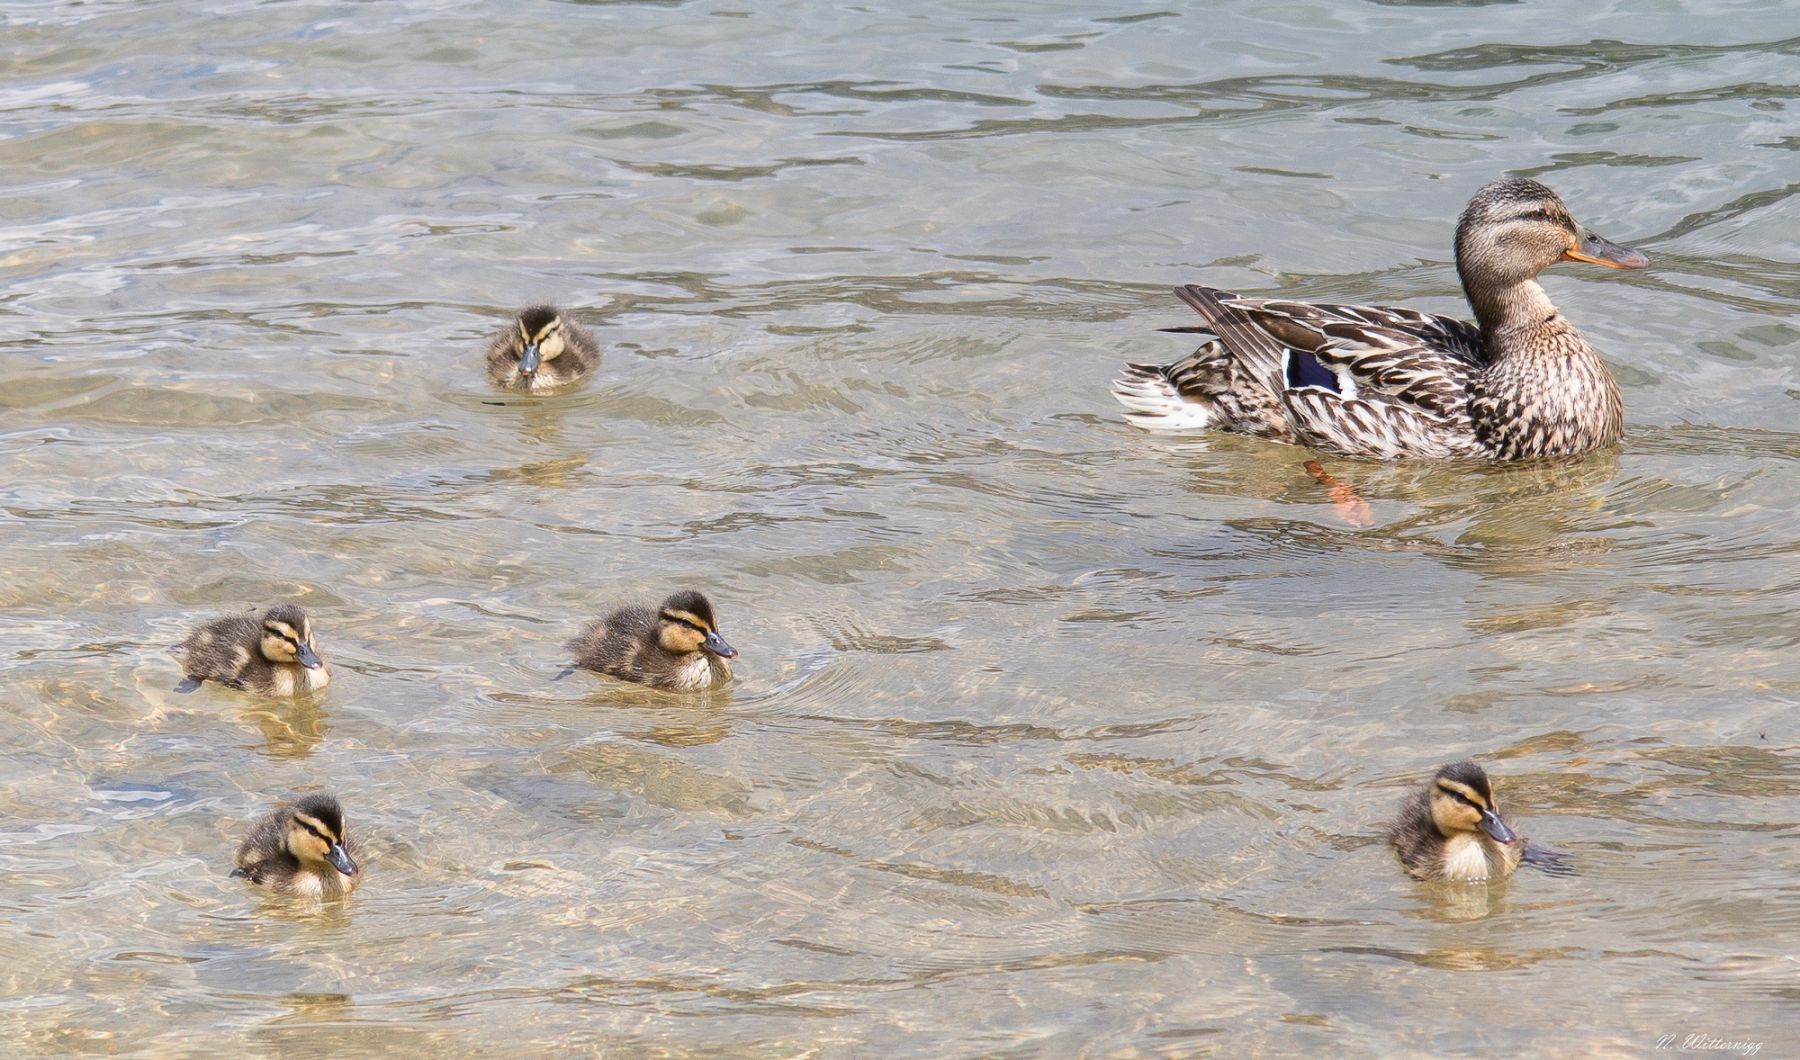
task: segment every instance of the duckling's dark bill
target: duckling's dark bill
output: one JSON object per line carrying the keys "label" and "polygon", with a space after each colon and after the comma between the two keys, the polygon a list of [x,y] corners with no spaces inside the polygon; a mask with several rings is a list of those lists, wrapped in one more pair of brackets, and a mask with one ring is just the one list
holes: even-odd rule
{"label": "duckling's dark bill", "polygon": [[1565,252],[1565,257],[1571,260],[1587,262],[1623,269],[1636,269],[1646,267],[1649,263],[1647,256],[1635,249],[1614,243],[1582,227],[1580,231],[1581,245]]}
{"label": "duckling's dark bill", "polygon": [[528,375],[534,373],[540,366],[541,360],[537,344],[528,344],[524,349],[518,365],[519,372]]}
{"label": "duckling's dark bill", "polygon": [[303,643],[296,645],[296,660],[306,668],[315,670],[322,667],[323,663],[310,646]]}
{"label": "duckling's dark bill", "polygon": [[1481,813],[1481,828],[1498,843],[1512,843],[1516,838],[1514,833],[1499,817],[1492,809],[1484,809]]}
{"label": "duckling's dark bill", "polygon": [[359,868],[341,844],[332,844],[327,851],[326,857],[331,865],[346,876],[355,876]]}
{"label": "duckling's dark bill", "polygon": [[712,654],[727,659],[736,657],[738,653],[715,632],[708,631],[702,644],[702,648]]}

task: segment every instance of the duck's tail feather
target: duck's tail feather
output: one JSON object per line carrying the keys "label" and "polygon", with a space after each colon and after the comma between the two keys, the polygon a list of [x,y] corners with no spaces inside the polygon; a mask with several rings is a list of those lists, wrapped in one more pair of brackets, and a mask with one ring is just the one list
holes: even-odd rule
{"label": "duck's tail feather", "polygon": [[1216,403],[1193,395],[1184,395],[1176,385],[1174,374],[1188,363],[1184,361],[1171,365],[1128,364],[1123,374],[1111,383],[1112,394],[1129,410],[1125,417],[1128,422],[1147,430],[1170,431],[1204,430],[1218,425],[1220,410]]}
{"label": "duck's tail feather", "polygon": [[1206,321],[1206,329],[1217,335],[1224,345],[1246,368],[1250,377],[1258,381],[1273,394],[1280,392],[1287,351],[1282,345],[1259,327],[1240,310],[1228,308],[1228,303],[1240,300],[1235,294],[1193,284],[1175,288],[1174,293]]}

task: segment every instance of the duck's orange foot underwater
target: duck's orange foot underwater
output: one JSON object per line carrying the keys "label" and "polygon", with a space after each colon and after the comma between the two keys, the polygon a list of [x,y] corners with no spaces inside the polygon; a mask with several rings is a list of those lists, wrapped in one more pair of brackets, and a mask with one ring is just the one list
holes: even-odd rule
{"label": "duck's orange foot underwater", "polygon": [[1368,502],[1357,493],[1352,486],[1327,473],[1318,460],[1307,460],[1303,467],[1314,480],[1327,487],[1334,503],[1334,510],[1338,517],[1348,525],[1355,528],[1368,528],[1374,525],[1372,510]]}

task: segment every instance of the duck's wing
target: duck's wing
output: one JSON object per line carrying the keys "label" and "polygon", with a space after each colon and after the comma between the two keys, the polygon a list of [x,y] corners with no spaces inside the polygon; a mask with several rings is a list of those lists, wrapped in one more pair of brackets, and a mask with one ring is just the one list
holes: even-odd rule
{"label": "duck's wing", "polygon": [[1484,364],[1480,331],[1469,322],[1401,307],[1344,305],[1250,298],[1200,285],[1184,285],[1175,292],[1205,323],[1179,330],[1217,336],[1185,360],[1168,366],[1132,366],[1114,386],[1115,394],[1133,411],[1132,422],[1149,427],[1227,426],[1232,429],[1354,455],[1387,459],[1402,456],[1457,457],[1479,451],[1467,409],[1470,379]]}
{"label": "duck's wing", "polygon": [[1372,330],[1409,335],[1420,343],[1478,367],[1485,363],[1481,333],[1476,324],[1458,318],[1428,313],[1404,307],[1309,303],[1286,300],[1267,299],[1263,300],[1241,300],[1242,311],[1256,315],[1278,316],[1320,331],[1331,325],[1361,326]]}
{"label": "duck's wing", "polygon": [[1277,394],[1288,386],[1289,364],[1293,351],[1314,351],[1334,345],[1349,353],[1363,336],[1372,348],[1385,351],[1397,347],[1413,347],[1427,360],[1440,358],[1472,369],[1486,364],[1479,328],[1471,322],[1403,307],[1350,305],[1248,298],[1230,292],[1198,285],[1184,285],[1175,293],[1207,322],[1203,326],[1163,329],[1216,335],[1249,372]]}
{"label": "duck's wing", "polygon": [[1385,459],[1400,456],[1452,457],[1472,454],[1476,442],[1467,407],[1474,373],[1482,367],[1480,339],[1475,327],[1459,320],[1392,307],[1343,306],[1274,300],[1240,301],[1230,309],[1264,338],[1264,345],[1282,350],[1276,382],[1296,433],[1308,444],[1351,454]]}

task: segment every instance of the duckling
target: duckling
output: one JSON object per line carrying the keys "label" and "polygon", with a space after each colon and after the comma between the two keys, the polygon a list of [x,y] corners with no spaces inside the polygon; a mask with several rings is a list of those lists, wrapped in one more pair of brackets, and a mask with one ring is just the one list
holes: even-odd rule
{"label": "duckling", "polygon": [[535,305],[519,311],[511,324],[496,335],[486,351],[489,381],[497,388],[539,393],[579,381],[592,372],[600,357],[599,346],[592,334],[551,305]]}
{"label": "duckling", "polygon": [[185,679],[175,690],[189,693],[208,679],[237,690],[285,696],[314,692],[325,687],[331,681],[329,668],[317,653],[309,621],[303,609],[291,603],[279,603],[260,613],[252,611],[227,616],[201,626],[179,646]]}
{"label": "duckling", "polygon": [[1525,852],[1526,843],[1498,812],[1487,774],[1472,760],[1442,766],[1425,788],[1408,799],[1390,830],[1389,840],[1406,870],[1417,879],[1480,882],[1512,875]]}
{"label": "duckling", "polygon": [[346,837],[343,814],[338,800],[329,794],[308,795],[292,805],[280,807],[260,821],[238,849],[231,877],[242,877],[280,893],[330,899],[349,895],[360,881],[358,866],[352,855],[353,846]]}
{"label": "duckling", "polygon": [[656,608],[640,605],[623,607],[588,625],[569,645],[579,667],[670,691],[693,691],[717,687],[732,677],[729,661],[738,653],[718,635],[712,605],[701,593],[689,590],[673,593]]}

